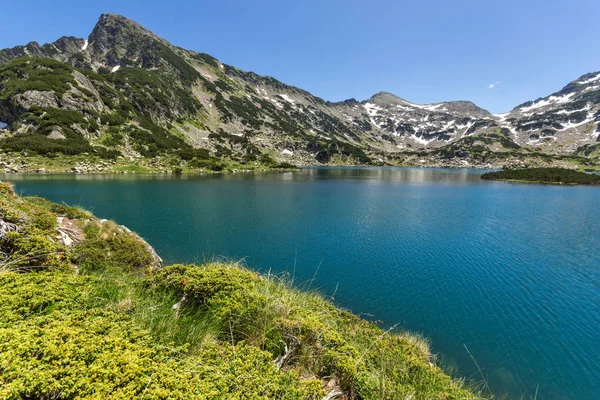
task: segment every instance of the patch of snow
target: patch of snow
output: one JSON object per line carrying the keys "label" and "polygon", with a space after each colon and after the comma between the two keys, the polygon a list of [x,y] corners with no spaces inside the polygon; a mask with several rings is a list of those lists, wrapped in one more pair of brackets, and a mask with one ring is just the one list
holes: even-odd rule
{"label": "patch of snow", "polygon": [[219,67],[222,69],[224,69],[224,65],[223,64],[219,64]]}
{"label": "patch of snow", "polygon": [[433,111],[442,106],[444,104],[435,104],[421,105],[412,103],[408,103],[410,106],[428,111]]}
{"label": "patch of snow", "polygon": [[256,90],[259,95],[261,94],[260,89],[257,87],[255,87]]}
{"label": "patch of snow", "polygon": [[576,112],[587,111],[591,109],[590,104],[587,104],[586,107],[582,108],[583,109],[574,110],[568,111],[570,110],[560,110],[554,113],[557,114],[562,114],[566,115],[576,113]]}
{"label": "patch of snow", "polygon": [[470,122],[464,125],[457,125],[456,128],[459,129],[464,129],[465,134],[466,132],[475,122]]}
{"label": "patch of snow", "polygon": [[505,120],[506,118],[510,113],[511,112],[506,112],[508,113],[494,114],[493,115],[493,116],[502,120]]}
{"label": "patch of snow", "polygon": [[499,124],[500,127],[510,129],[508,130],[512,133],[516,140],[518,137],[518,132],[517,132],[515,127],[514,127],[509,123],[505,122]]}
{"label": "patch of snow", "polygon": [[600,80],[600,73],[595,76],[587,80],[579,82],[576,82],[581,85],[582,85],[598,81]]}
{"label": "patch of snow", "polygon": [[454,120],[452,120],[450,121],[443,126],[442,129],[445,130],[449,129],[456,121]]}
{"label": "patch of snow", "polygon": [[365,103],[363,106],[366,110],[372,124],[380,128],[382,124],[377,123],[373,118],[373,116],[377,116],[378,112],[382,110],[382,108],[372,103]]}
{"label": "patch of snow", "polygon": [[87,38],[84,42],[83,46],[82,46],[81,50],[84,51],[88,48],[88,43],[89,45]]}
{"label": "patch of snow", "polygon": [[274,99],[266,98],[269,100],[274,103],[277,107],[282,108],[283,108],[283,105],[276,100]]}
{"label": "patch of snow", "polygon": [[116,66],[111,69],[111,73],[115,73],[116,72],[120,69],[120,65],[118,65]]}
{"label": "patch of snow", "polygon": [[558,131],[562,131],[578,127],[586,124],[593,121],[592,117],[587,119],[579,123],[573,123],[569,122],[565,124],[563,124],[563,128],[558,130]]}
{"label": "patch of snow", "polygon": [[421,144],[426,145],[427,145],[434,140],[435,140],[435,138],[428,140],[422,138],[415,135],[411,135],[410,137],[415,141]]}
{"label": "patch of snow", "polygon": [[0,122],[0,130],[1,130],[5,129],[8,125],[8,124],[1,121]]}
{"label": "patch of snow", "polygon": [[465,135],[469,129],[476,123],[474,122],[470,122],[472,123],[468,123],[465,128]]}
{"label": "patch of snow", "polygon": [[365,103],[363,106],[366,110],[369,116],[373,116],[377,114],[378,112],[382,110],[382,108],[372,103]]}
{"label": "patch of snow", "polygon": [[571,93],[563,96],[551,96],[545,100],[541,100],[537,102],[534,102],[531,106],[523,107],[519,110],[522,112],[526,112],[542,107],[553,104],[561,104],[569,102],[571,98],[575,95],[575,93]]}
{"label": "patch of snow", "polygon": [[285,94],[280,94],[278,95],[286,101],[292,104],[295,103],[296,100],[295,100],[291,98]]}
{"label": "patch of snow", "polygon": [[288,156],[293,156],[294,152],[287,149],[283,149],[285,150],[281,151],[281,155]]}

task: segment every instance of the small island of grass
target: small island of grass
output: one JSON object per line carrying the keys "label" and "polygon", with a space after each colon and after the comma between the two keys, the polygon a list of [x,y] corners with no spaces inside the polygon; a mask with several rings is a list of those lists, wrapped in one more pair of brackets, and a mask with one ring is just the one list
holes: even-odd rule
{"label": "small island of grass", "polygon": [[515,169],[493,172],[489,172],[482,175],[481,178],[487,180],[495,180],[519,182],[554,184],[581,185],[600,185],[600,175],[590,174],[574,170],[559,168],[529,168],[525,169]]}

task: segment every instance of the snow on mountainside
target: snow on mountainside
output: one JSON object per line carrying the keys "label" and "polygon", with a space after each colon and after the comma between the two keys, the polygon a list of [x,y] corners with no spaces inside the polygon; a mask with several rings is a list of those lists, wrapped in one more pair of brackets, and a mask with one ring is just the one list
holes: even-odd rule
{"label": "snow on mountainside", "polygon": [[[40,148],[57,147],[60,136],[77,142],[76,151],[101,151],[133,157],[150,156],[177,151],[183,146],[200,149],[215,158],[248,161],[273,157],[302,164],[323,163],[366,163],[400,159],[402,153],[425,151],[449,157],[466,157],[474,147],[477,151],[528,153],[538,151],[554,154],[569,154],[594,145],[599,142],[600,102],[600,73],[587,74],[550,96],[522,104],[508,113],[493,115],[469,101],[453,101],[421,105],[382,91],[362,102],[352,99],[341,102],[327,102],[299,88],[227,65],[209,55],[179,48],[133,21],[115,14],[103,14],[87,39],[64,37],[52,43],[41,46],[35,42],[0,51],[0,120],[7,122],[0,140],[12,143],[26,143],[24,135],[35,134],[35,142]],[[69,110],[68,118],[57,114],[58,110]],[[56,64],[41,61],[48,58],[60,61]],[[47,81],[40,80],[39,76],[53,76]],[[49,120],[63,124],[55,127]]]}
{"label": "snow on mountainside", "polygon": [[475,133],[479,128],[484,128],[490,124],[487,120],[491,119],[491,114],[470,102],[464,101],[445,102],[426,105],[415,104],[386,92],[380,92],[369,99],[346,109],[345,114],[354,121],[362,119],[363,124],[370,125],[372,134],[382,140],[394,144],[398,149],[441,146],[460,138]]}
{"label": "snow on mountainside", "polygon": [[495,116],[499,125],[510,129],[516,142],[553,152],[564,153],[572,151],[583,145],[600,141],[600,129],[597,125],[600,121],[600,72],[584,75],[566,86],[560,91],[549,96],[525,103],[518,106],[509,113]]}

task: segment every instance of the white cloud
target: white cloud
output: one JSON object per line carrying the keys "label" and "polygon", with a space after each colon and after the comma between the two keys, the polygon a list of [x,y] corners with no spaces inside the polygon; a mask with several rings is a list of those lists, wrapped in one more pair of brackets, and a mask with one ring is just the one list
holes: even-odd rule
{"label": "white cloud", "polygon": [[497,81],[493,83],[492,83],[487,86],[488,89],[493,89],[501,82]]}

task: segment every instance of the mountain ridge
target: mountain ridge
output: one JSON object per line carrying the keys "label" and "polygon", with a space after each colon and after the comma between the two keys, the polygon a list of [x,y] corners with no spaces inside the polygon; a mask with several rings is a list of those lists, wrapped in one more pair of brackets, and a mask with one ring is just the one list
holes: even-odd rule
{"label": "mountain ridge", "polygon": [[[0,147],[12,151],[25,151],[33,140],[37,146],[34,152],[47,154],[65,151],[59,140],[80,141],[78,149],[135,158],[161,156],[186,151],[191,153],[191,159],[226,160],[242,164],[260,164],[290,161],[303,165],[319,164],[412,163],[412,153],[418,152],[431,159],[439,149],[448,148],[465,138],[483,136],[484,160],[477,161],[473,149],[436,162],[451,164],[459,159],[471,165],[487,160],[497,166],[510,153],[523,162],[523,158],[541,158],[570,156],[595,157],[600,136],[600,94],[599,73],[584,74],[554,94],[519,105],[508,113],[494,115],[466,99],[428,104],[416,104],[383,90],[364,100],[349,99],[339,102],[326,101],[300,88],[225,64],[210,55],[178,47],[128,18],[114,14],[102,14],[87,39],[65,36],[52,43],[41,46],[35,42],[0,51],[0,122],[7,124],[0,138]],[[68,110],[79,114],[63,124],[45,121],[49,115],[63,112],[58,110]],[[49,69],[61,70],[63,82],[51,88],[49,77],[39,78]],[[63,65],[44,65],[46,59],[55,60]]]}

